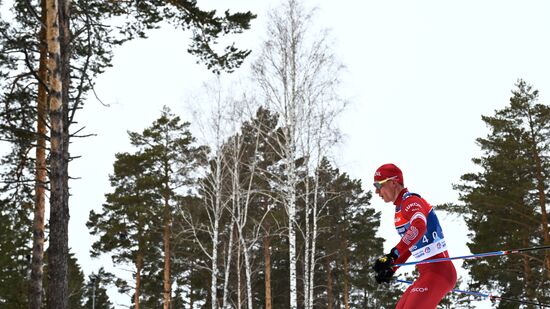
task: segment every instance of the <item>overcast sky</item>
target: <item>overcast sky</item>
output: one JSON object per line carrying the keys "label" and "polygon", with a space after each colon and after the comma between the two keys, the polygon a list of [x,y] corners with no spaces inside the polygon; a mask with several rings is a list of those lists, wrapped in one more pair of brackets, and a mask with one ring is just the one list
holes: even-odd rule
{"label": "overcast sky", "polygon": [[[516,80],[521,77],[540,91],[541,102],[547,103],[550,96],[550,1],[435,1],[332,1],[310,0],[302,2],[307,8],[317,7],[317,29],[329,28],[335,41],[334,50],[346,67],[342,94],[349,99],[350,106],[341,118],[341,126],[345,139],[336,152],[339,167],[353,177],[362,179],[365,188],[370,190],[374,170],[381,164],[391,162],[401,167],[409,190],[420,194],[433,204],[457,201],[458,194],[452,188],[462,174],[475,170],[470,158],[481,155],[474,139],[488,134],[480,115],[490,115],[507,104]],[[71,212],[69,241],[86,275],[102,266],[112,270],[109,258],[89,259],[89,251],[92,240],[85,225],[91,208],[100,211],[105,192],[110,192],[107,176],[111,173],[115,153],[131,150],[126,130],[141,131],[159,117],[162,106],[167,105],[185,120],[193,122],[185,107],[190,98],[200,93],[201,84],[213,77],[203,65],[196,64],[196,59],[186,53],[189,34],[171,29],[151,31],[149,39],[130,42],[116,50],[113,66],[97,80],[97,92],[105,106],[91,96],[84,108],[77,116],[78,126],[86,126],[85,132],[98,135],[84,140],[73,140],[71,154],[83,157],[70,164],[71,176],[81,178],[71,182]],[[238,46],[254,50],[239,74],[246,76],[247,66],[253,59],[264,37],[267,10],[278,6],[279,1],[271,0],[199,0],[199,7],[235,11],[250,10],[258,16],[247,33],[235,38]],[[452,256],[469,254],[464,224],[458,219],[439,214]],[[375,196],[371,202],[382,214],[381,236],[386,238],[385,249],[393,247],[398,239],[393,226],[393,208]],[[129,304],[129,296],[115,300]],[[478,308],[489,308],[486,302]],[[493,248],[499,251],[512,248]]]}

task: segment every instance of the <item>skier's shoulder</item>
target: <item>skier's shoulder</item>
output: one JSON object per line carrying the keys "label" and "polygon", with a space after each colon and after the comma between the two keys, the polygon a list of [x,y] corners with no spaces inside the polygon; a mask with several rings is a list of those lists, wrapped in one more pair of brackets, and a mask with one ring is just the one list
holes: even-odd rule
{"label": "skier's shoulder", "polygon": [[402,200],[402,208],[405,212],[412,211],[416,211],[428,208],[429,206],[425,200],[419,194],[411,192],[407,192],[403,195]]}

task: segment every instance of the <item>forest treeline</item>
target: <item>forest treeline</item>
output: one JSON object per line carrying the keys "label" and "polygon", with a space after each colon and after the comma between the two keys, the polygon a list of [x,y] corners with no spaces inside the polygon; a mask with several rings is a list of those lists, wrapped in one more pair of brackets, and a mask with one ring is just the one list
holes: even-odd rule
{"label": "forest treeline", "polygon": [[[372,190],[339,168],[331,155],[341,137],[336,122],[347,102],[339,95],[343,65],[335,55],[328,32],[314,31],[314,15],[295,0],[286,1],[269,15],[267,38],[255,53],[249,71],[255,89],[235,89],[227,95],[217,83],[207,90],[208,101],[200,106],[203,116],[188,119],[164,107],[155,121],[138,132],[127,132],[133,150],[116,154],[109,180],[111,187],[99,209],[90,212],[86,228],[93,239],[91,257],[110,256],[113,268],[126,270],[112,273],[101,268],[86,276],[68,246],[68,223],[71,206],[68,166],[73,159],[69,151],[70,142],[86,143],[76,118],[88,95],[94,91],[94,78],[109,68],[115,47],[136,37],[146,37],[146,31],[166,21],[193,33],[190,51],[218,75],[236,70],[251,52],[230,46],[220,55],[210,46],[222,34],[239,33],[249,28],[252,12],[223,15],[198,9],[195,1],[148,1],[124,2],[43,0],[38,2],[14,1],[10,21],[0,18],[0,135],[9,151],[1,158],[0,221],[0,302],[1,308],[113,308],[118,306],[106,293],[115,288],[136,308],[391,308],[404,286],[396,283],[377,285],[369,267],[383,253],[383,239],[377,235],[381,217],[371,205]],[[550,106],[539,101],[539,92],[522,79],[517,80],[509,102],[489,116],[480,116],[490,133],[477,139],[481,155],[472,159],[477,171],[465,173],[454,187],[459,193],[459,201],[434,206],[464,220],[470,232],[468,246],[473,253],[550,245],[548,218],[550,175]],[[467,260],[463,266],[470,271],[461,288],[535,302],[550,303],[550,251],[532,251],[495,258]],[[440,306],[447,308],[475,308],[478,298],[451,292]],[[502,301],[493,303],[496,308],[537,308],[533,305]],[[46,224],[45,209],[51,210]],[[190,130],[196,122],[200,131]]]}

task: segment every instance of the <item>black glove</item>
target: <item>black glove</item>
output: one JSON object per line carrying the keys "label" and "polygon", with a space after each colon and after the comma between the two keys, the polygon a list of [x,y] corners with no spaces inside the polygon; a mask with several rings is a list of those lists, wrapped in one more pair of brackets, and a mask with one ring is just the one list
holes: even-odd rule
{"label": "black glove", "polygon": [[377,259],[374,264],[373,269],[376,273],[375,278],[377,283],[388,282],[390,281],[394,273],[393,267],[392,266],[398,257],[398,250],[393,247],[389,254],[384,255],[384,256]]}
{"label": "black glove", "polygon": [[388,283],[390,282],[392,277],[393,277],[394,273],[393,269],[389,268],[380,271],[376,273],[375,278],[376,282],[379,284],[384,283],[382,282]]}

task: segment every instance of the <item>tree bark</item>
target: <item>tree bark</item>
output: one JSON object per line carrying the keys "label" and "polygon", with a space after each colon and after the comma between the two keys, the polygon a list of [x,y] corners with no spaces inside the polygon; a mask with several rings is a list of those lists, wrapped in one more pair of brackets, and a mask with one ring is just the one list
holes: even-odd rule
{"label": "tree bark", "polygon": [[[29,309],[40,309],[42,306],[44,250],[44,242],[45,226],[44,224],[47,175],[46,162],[46,136],[48,132],[46,125],[47,111],[47,103],[48,97],[46,89],[48,82],[48,68],[46,27],[42,26],[40,32],[40,60],[38,76],[39,76],[37,107],[37,134],[35,184],[35,205],[33,223],[33,250],[32,255],[31,288],[29,302]],[[46,26],[47,20],[47,15],[46,0],[41,1],[42,12],[41,14],[42,23]]]}
{"label": "tree bark", "polygon": [[272,309],[271,285],[271,271],[270,248],[270,237],[267,233],[263,238],[263,243],[264,261],[265,265],[264,268],[265,276],[264,280],[265,284],[265,309]]}
{"label": "tree bark", "polygon": [[51,189],[50,200],[50,243],[48,249],[48,276],[47,305],[48,309],[67,309],[69,303],[67,263],[68,251],[67,215],[64,209],[64,195],[65,191],[63,177],[63,124],[62,84],[61,77],[61,61],[59,15],[59,6],[57,0],[46,0],[47,20],[46,26],[48,47],[48,68],[50,79],[49,90],[51,129],[50,178]]}
{"label": "tree bark", "polygon": [[343,261],[343,276],[344,284],[343,289],[344,301],[345,309],[349,309],[349,267],[347,251],[347,239],[344,239],[342,247]]}
{"label": "tree bark", "polygon": [[[237,309],[241,309],[243,301],[242,300],[244,297],[244,290],[242,285],[242,281],[241,258],[241,246],[237,244],[237,254],[236,252],[237,259],[236,263],[237,283],[237,303],[236,307]],[[237,233],[237,231],[234,232]]]}
{"label": "tree bark", "polygon": [[298,294],[297,287],[297,274],[296,267],[297,263],[296,234],[296,174],[295,176],[296,171],[294,166],[294,162],[291,158],[295,157],[293,153],[287,160],[287,164],[291,167],[287,168],[288,176],[290,180],[287,186],[287,206],[289,225],[288,231],[289,247],[289,259],[290,297],[290,309],[298,309],[297,298]]}
{"label": "tree bark", "polygon": [[141,278],[141,273],[143,266],[143,257],[141,252],[138,252],[138,254],[136,260],[136,277],[134,299],[134,307],[135,309],[139,309],[140,307],[140,298]]}
{"label": "tree bark", "polygon": [[168,199],[168,196],[165,196],[164,215],[164,233],[163,237],[164,247],[164,269],[163,292],[163,300],[164,298],[163,307],[165,309],[170,309],[171,295],[170,265],[170,238],[171,228],[170,230],[171,222],[171,217]]}
{"label": "tree bark", "polygon": [[333,294],[332,275],[332,270],[330,264],[330,260],[327,258],[325,258],[325,267],[327,274],[326,280],[327,290],[327,309],[331,309],[333,308],[334,298]]}

